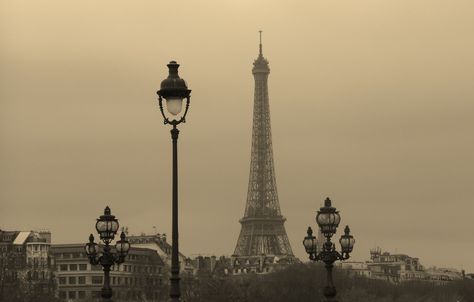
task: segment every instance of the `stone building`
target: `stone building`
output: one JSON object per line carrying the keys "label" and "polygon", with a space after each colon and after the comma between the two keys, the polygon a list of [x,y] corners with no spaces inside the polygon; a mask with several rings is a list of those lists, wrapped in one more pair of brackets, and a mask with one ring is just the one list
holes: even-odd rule
{"label": "stone building", "polygon": [[[168,243],[166,234],[158,234],[150,235],[145,234],[137,235],[127,235],[127,239],[133,247],[138,247],[151,249],[156,251],[161,258],[165,263],[169,270],[171,266],[171,256],[172,246]],[[194,269],[192,265],[186,257],[181,253],[179,253],[180,271],[181,274],[193,274]]]}
{"label": "stone building", "polygon": [[404,254],[391,254],[387,252],[382,253],[380,248],[371,249],[371,261],[367,262],[367,266],[371,272],[371,277],[377,279],[382,279],[393,282],[399,282],[407,280],[424,280],[426,276],[423,266],[419,262],[419,258],[414,258]]}
{"label": "stone building", "polygon": [[465,275],[463,275],[463,272],[455,269],[449,268],[441,268],[431,267],[426,270],[426,280],[440,285],[445,284],[452,281],[458,280],[465,279]]}
{"label": "stone building", "polygon": [[0,230],[0,278],[2,288],[10,284],[18,284],[24,290],[37,290],[43,292],[54,291],[54,283],[51,264],[50,250],[51,240],[51,233],[48,231],[6,231]]}
{"label": "stone building", "polygon": [[337,262],[336,267],[336,268],[344,270],[350,275],[353,276],[358,276],[362,277],[371,278],[372,274],[368,267],[368,265],[366,262],[348,261],[343,261],[341,262]]}
{"label": "stone building", "polygon": [[252,273],[259,274],[265,274],[273,272],[277,270],[283,269],[288,266],[299,261],[293,255],[287,256],[289,257],[283,256],[267,255],[263,254],[258,256],[245,256],[247,257],[237,256],[233,255],[230,259],[229,266],[224,269],[225,274],[230,275],[236,275]]}
{"label": "stone building", "polygon": [[282,269],[295,262],[294,257],[285,258],[272,255],[265,255],[263,254],[259,256],[249,256],[243,257],[234,255],[230,257],[222,256],[218,258],[215,256],[198,256],[192,259],[188,258],[187,261],[187,265],[193,267],[192,276],[207,275],[211,275],[215,277],[228,277],[249,274],[267,274]]}
{"label": "stone building", "polygon": [[193,275],[196,275],[202,273],[210,274],[211,275],[215,273],[217,268],[218,268],[221,260],[226,258],[222,257],[218,260],[216,256],[200,256],[202,255],[198,256],[193,259],[187,259],[188,265],[192,265],[193,269]]}
{"label": "stone building", "polygon": [[[163,273],[164,263],[155,250],[144,248],[139,248],[132,246],[123,264],[112,266],[110,277],[114,301],[141,301],[146,298],[149,301],[158,301],[164,294],[164,278]],[[100,298],[100,294],[103,283],[103,271],[100,265],[95,266],[90,264],[84,249],[84,244],[60,244],[53,245],[51,251],[54,258],[54,265],[58,289],[58,298],[70,300],[91,299]]]}
{"label": "stone building", "polygon": [[437,284],[443,284],[451,281],[463,279],[462,272],[454,269],[438,268],[434,268],[425,269],[420,263],[419,259],[405,254],[391,254],[387,252],[383,252],[378,247],[370,250],[371,260],[366,262],[342,262],[336,267],[345,270],[354,275],[363,276],[374,279],[379,279],[397,283],[407,281],[422,281],[431,282]]}

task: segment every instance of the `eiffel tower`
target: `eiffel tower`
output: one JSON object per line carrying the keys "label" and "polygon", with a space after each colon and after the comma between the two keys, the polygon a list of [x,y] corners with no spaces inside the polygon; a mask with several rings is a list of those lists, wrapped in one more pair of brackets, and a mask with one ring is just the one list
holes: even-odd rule
{"label": "eiffel tower", "polygon": [[234,253],[233,257],[248,257],[266,255],[273,255],[279,258],[284,257],[294,258],[293,253],[284,226],[285,219],[281,214],[276,185],[272,146],[269,101],[267,80],[270,72],[268,61],[262,55],[262,37],[260,32],[259,57],[254,61],[252,71],[255,81],[252,140],[250,172],[246,205],[244,217],[240,220],[241,230]]}

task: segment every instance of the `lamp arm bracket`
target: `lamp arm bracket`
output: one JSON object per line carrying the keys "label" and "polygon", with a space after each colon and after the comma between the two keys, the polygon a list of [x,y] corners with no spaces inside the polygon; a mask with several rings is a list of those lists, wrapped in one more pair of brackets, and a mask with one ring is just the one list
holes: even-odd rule
{"label": "lamp arm bracket", "polygon": [[113,253],[115,254],[112,254],[113,260],[114,263],[119,264],[123,263],[125,261],[125,257],[124,257],[117,253]]}
{"label": "lamp arm bracket", "polygon": [[337,259],[342,261],[346,260],[350,258],[349,254],[345,252],[342,252],[340,253],[336,251],[336,253],[335,251]]}
{"label": "lamp arm bracket", "polygon": [[164,120],[164,123],[165,125],[171,122],[169,120],[166,116],[163,109],[162,98],[163,97],[159,96],[159,105],[160,111],[162,115]]}

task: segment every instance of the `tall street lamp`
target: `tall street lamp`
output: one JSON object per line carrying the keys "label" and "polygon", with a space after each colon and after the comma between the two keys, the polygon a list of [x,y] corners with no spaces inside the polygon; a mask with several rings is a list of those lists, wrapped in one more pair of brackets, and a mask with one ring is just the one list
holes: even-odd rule
{"label": "tall street lamp", "polygon": [[336,260],[345,260],[349,258],[349,254],[352,252],[355,241],[354,237],[350,233],[349,225],[345,227],[344,232],[339,241],[341,248],[341,252],[336,251],[335,244],[331,242],[331,237],[335,234],[341,219],[339,213],[335,208],[331,206],[331,200],[327,197],[323,208],[321,207],[316,216],[316,221],[323,235],[325,236],[326,240],[322,247],[322,250],[318,251],[318,248],[316,238],[313,234],[311,227],[308,227],[307,234],[303,241],[304,248],[309,255],[309,259],[313,261],[324,261],[327,272],[327,284],[323,292],[327,302],[336,302],[335,298],[336,294],[336,289],[333,283],[332,273],[333,265]]}
{"label": "tall street lamp", "polygon": [[98,244],[95,243],[93,234],[90,234],[89,241],[85,246],[85,250],[91,264],[94,265],[102,265],[104,273],[104,281],[100,296],[104,299],[110,299],[112,296],[112,289],[110,286],[110,269],[112,265],[123,263],[127,255],[130,248],[130,243],[126,240],[124,231],[120,234],[120,240],[116,242],[115,251],[112,251],[110,244],[113,240],[118,230],[119,226],[118,220],[112,215],[109,207],[107,206],[104,211],[104,215],[102,215],[97,220],[96,225],[96,229],[101,239],[105,245],[100,249]]}
{"label": "tall street lamp", "polygon": [[[157,93],[159,97],[159,104],[160,110],[164,119],[164,124],[170,124],[172,127],[171,131],[173,159],[172,170],[172,250],[170,286],[170,295],[171,301],[179,301],[181,295],[180,291],[179,262],[178,225],[178,174],[177,151],[177,143],[179,132],[177,125],[184,123],[190,102],[190,92],[185,81],[179,77],[178,72],[179,65],[176,61],[172,61],[167,65],[169,69],[169,74],[167,78],[161,82],[160,89]],[[166,109],[171,116],[168,116],[163,109],[163,99],[166,99]],[[182,109],[182,103],[185,98],[186,102],[184,113],[180,116]]]}

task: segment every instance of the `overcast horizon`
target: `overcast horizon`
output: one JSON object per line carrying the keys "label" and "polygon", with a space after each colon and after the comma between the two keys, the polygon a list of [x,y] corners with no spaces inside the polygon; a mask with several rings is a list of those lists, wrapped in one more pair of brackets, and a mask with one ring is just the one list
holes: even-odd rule
{"label": "overcast horizon", "polygon": [[201,254],[232,255],[240,230],[239,219],[244,215],[250,164],[254,80],[250,69],[258,54],[258,31],[263,29],[263,53],[271,69],[268,82],[276,179],[282,214],[287,218],[285,225],[294,254],[303,260],[307,258],[301,243],[308,227],[316,228],[315,213],[328,195],[342,217],[336,240],[347,223],[356,240],[352,260],[368,260],[370,249],[378,246],[383,250],[419,258],[423,266],[455,267],[473,273],[474,128],[474,2],[465,0],[441,1],[376,0],[344,1],[221,1],[213,0],[172,2],[144,1],[137,4],[85,0],[78,4],[55,0],[40,1],[0,1],[0,226],[4,230],[50,229],[54,243],[86,243],[97,219],[107,204],[130,234],[165,232],[171,242],[171,139],[168,125],[164,126],[155,94],[167,73],[166,63],[174,59],[181,65],[178,72],[192,90],[187,122],[179,127],[179,171],[180,247],[185,255]]}

